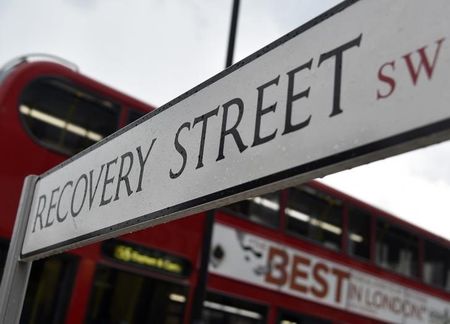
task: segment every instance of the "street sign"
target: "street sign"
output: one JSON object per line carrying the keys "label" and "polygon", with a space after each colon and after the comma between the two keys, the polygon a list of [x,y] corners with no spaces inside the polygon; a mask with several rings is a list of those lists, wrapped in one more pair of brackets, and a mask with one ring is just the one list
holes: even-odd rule
{"label": "street sign", "polygon": [[446,0],[427,2],[416,0],[361,0],[345,2],[290,33],[75,157],[43,175],[37,181],[22,252],[23,260],[32,260],[85,244],[166,222],[192,213],[216,207],[257,194],[273,190],[447,139],[450,133],[450,92],[447,88],[450,80],[450,2]]}

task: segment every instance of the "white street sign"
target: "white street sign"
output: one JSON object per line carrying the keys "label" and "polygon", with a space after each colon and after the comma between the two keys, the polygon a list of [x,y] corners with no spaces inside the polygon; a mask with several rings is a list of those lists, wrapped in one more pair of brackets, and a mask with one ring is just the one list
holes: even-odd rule
{"label": "white street sign", "polygon": [[450,80],[450,2],[446,0],[423,1],[417,0],[361,0],[345,2],[292,32],[131,125],[40,177],[36,186],[22,253],[24,259],[31,260],[81,245],[172,220],[196,212],[216,207],[260,193],[273,190],[450,138],[450,92],[447,88]]}

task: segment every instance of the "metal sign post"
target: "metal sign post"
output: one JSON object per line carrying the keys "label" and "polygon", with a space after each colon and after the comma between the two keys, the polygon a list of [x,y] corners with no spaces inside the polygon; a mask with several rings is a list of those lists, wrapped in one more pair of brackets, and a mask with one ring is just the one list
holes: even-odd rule
{"label": "metal sign post", "polygon": [[28,176],[25,180],[22,192],[13,233],[9,248],[0,288],[0,323],[6,323],[10,324],[19,323],[23,303],[25,296],[27,285],[32,264],[32,261],[20,261],[20,254],[23,242],[34,190],[38,176]]}

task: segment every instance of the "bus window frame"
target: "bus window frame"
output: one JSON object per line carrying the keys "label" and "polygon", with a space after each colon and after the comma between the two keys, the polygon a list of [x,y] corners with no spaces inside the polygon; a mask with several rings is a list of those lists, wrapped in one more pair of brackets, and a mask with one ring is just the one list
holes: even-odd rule
{"label": "bus window frame", "polygon": [[[71,253],[63,253],[52,257],[62,260],[63,262],[67,262],[67,267],[64,271],[63,277],[56,290],[56,296],[59,300],[54,300],[55,307],[51,323],[59,323],[62,321],[66,321],[72,300],[74,289],[75,289],[78,271],[82,257],[78,255]],[[29,290],[29,285],[28,283],[26,294],[24,298],[24,303],[28,295]],[[37,260],[45,263],[50,259],[48,258]],[[20,318],[20,322],[22,322],[22,316],[24,315],[23,311]],[[31,280],[32,273],[29,274]],[[34,270],[32,266],[31,272]],[[36,302],[36,301],[33,297],[33,301]]]}
{"label": "bus window frame", "polygon": [[[425,282],[423,276],[424,257],[420,255],[424,252],[424,241],[428,240],[445,248],[450,250],[450,242],[447,240],[400,218],[388,212],[366,203],[355,197],[346,194],[319,182],[315,181],[311,181],[304,184],[319,190],[326,191],[328,195],[338,197],[343,203],[343,205],[352,206],[363,210],[370,215],[370,233],[371,237],[370,248],[370,259],[365,259],[352,255],[346,251],[342,251],[345,256],[351,260],[350,262],[357,262],[359,265],[371,267],[386,274],[385,278],[389,280],[394,280],[398,283],[405,284],[409,287],[408,283],[414,283],[414,285],[425,286],[428,294],[430,289],[439,291],[439,293],[443,293],[447,296],[450,292],[444,288],[431,285]],[[411,277],[379,266],[376,261],[376,242],[377,222],[380,220],[386,222],[418,238],[418,273],[417,277]],[[342,232],[348,237],[348,230],[347,233]],[[318,245],[312,241],[311,244]],[[302,240],[302,236],[298,239]],[[423,287],[418,289],[423,290]]]}
{"label": "bus window frame", "polygon": [[[376,225],[373,229],[373,224],[374,215],[369,211],[365,210],[359,206],[355,205],[350,202],[344,202],[346,227],[344,231],[345,235],[344,241],[346,245],[344,250],[346,255],[353,259],[357,260],[357,261],[366,263],[371,264],[375,264],[375,248],[376,247],[372,248],[372,244],[376,244],[376,237],[374,237],[376,229]],[[369,232],[368,230],[369,238],[368,249],[369,257],[365,258],[351,253],[349,248],[350,234],[350,209],[353,208],[360,209],[368,215],[369,219],[368,224],[369,222]]]}
{"label": "bus window frame", "polygon": [[277,309],[276,324],[282,324],[281,320],[283,315],[285,314],[289,315],[305,317],[308,319],[317,320],[324,322],[323,324],[331,324],[335,323],[335,322],[326,318],[317,316],[315,315],[300,313],[299,310],[292,310],[290,309],[277,307]]}
{"label": "bus window frame", "polygon": [[186,296],[186,301],[184,301],[184,312],[182,315],[182,319],[186,314],[189,304],[189,300],[191,291],[193,288],[190,278],[191,275],[181,279],[181,277],[149,270],[138,267],[135,267],[117,262],[100,254],[100,258],[96,261],[92,278],[89,286],[87,299],[87,305],[84,310],[85,312],[83,317],[85,322],[88,320],[93,290],[97,273],[100,268],[109,268],[116,271],[124,272],[143,277],[147,280],[155,280],[178,285],[185,289]]}
{"label": "bus window frame", "polygon": [[[129,106],[124,106],[123,109],[124,110],[123,119],[121,124],[120,127],[124,127],[126,125],[131,124],[135,122],[145,116],[148,112],[143,112],[133,107]],[[136,119],[135,119],[131,121],[130,120],[131,113],[137,113],[142,113],[142,115]]]}
{"label": "bus window frame", "polygon": [[[421,243],[422,247],[420,252],[422,252],[422,259],[423,265],[424,267],[425,261],[425,254],[426,256],[425,250],[426,252],[425,245],[427,240],[429,244],[430,243],[436,245],[444,249],[446,249],[446,247],[441,243],[435,240],[433,240],[429,238],[425,238],[421,237]],[[428,286],[434,289],[440,290],[444,293],[446,294],[450,294],[450,288],[448,289],[445,287],[441,286],[431,283],[426,282],[424,276],[424,269],[422,266],[421,271],[422,269],[422,276],[421,281],[423,284]],[[450,281],[450,273],[447,278],[448,281]],[[450,254],[450,249],[448,249],[449,251],[448,253]],[[450,286],[449,282],[446,284]],[[449,268],[449,274],[450,272],[450,266]],[[420,259],[420,255],[419,253],[419,257]]]}
{"label": "bus window frame", "polygon": [[347,256],[351,257],[344,248],[344,242],[346,238],[347,233],[344,228],[345,222],[344,216],[345,210],[346,201],[340,197],[336,198],[341,202],[341,225],[342,232],[340,236],[340,242],[337,249],[326,246],[321,242],[313,239],[308,236],[303,236],[288,228],[288,216],[285,211],[288,205],[289,195],[289,190],[293,188],[297,188],[301,186],[309,187],[314,190],[319,191],[331,197],[335,197],[333,195],[325,191],[319,187],[310,186],[308,182],[300,185],[282,190],[285,192],[285,200],[282,206],[283,210],[284,225],[282,229],[282,234],[289,236],[298,240],[306,242],[323,249],[335,253],[339,254],[341,253]]}
{"label": "bus window frame", "polygon": [[[228,224],[236,228],[245,230],[265,238],[275,240],[299,249],[308,248],[318,252],[321,257],[344,263],[361,271],[367,271],[372,274],[381,271],[384,279],[390,280],[406,287],[411,287],[430,294],[439,296],[441,294],[448,295],[450,292],[443,288],[428,284],[423,279],[423,261],[420,250],[424,240],[426,239],[445,248],[450,248],[450,244],[443,239],[404,221],[386,212],[347,195],[316,181],[312,181],[304,184],[342,201],[342,212],[343,216],[342,223],[342,241],[349,240],[349,227],[345,228],[345,210],[352,207],[363,210],[369,217],[369,233],[370,237],[369,248],[369,260],[349,253],[348,249],[333,250],[316,241],[310,239],[287,230],[285,221],[288,216],[284,212],[286,205],[288,189],[279,190],[280,196],[280,226],[275,228],[262,224],[253,222],[245,217],[240,217],[238,213],[223,207],[218,209],[220,213],[218,222]],[[379,219],[392,225],[418,238],[418,276],[414,277],[408,276],[380,266],[376,262],[376,224]]]}
{"label": "bus window frame", "polygon": [[[32,142],[38,146],[60,156],[67,158],[77,155],[80,151],[74,154],[70,154],[67,152],[62,152],[52,145],[43,142],[32,133],[21,114],[20,110],[20,106],[23,101],[24,93],[33,83],[36,83],[42,80],[51,79],[56,80],[86,93],[95,98],[101,98],[109,101],[118,106],[118,110],[117,123],[114,132],[105,137],[105,138],[111,135],[124,126],[123,119],[126,118],[128,109],[124,107],[123,103],[113,100],[107,95],[99,91],[93,91],[78,81],[64,75],[43,74],[29,80],[23,85],[15,103],[16,112],[21,128]],[[82,151],[89,147],[89,146],[82,150]]]}
{"label": "bus window frame", "polygon": [[275,226],[273,226],[268,223],[264,222],[265,223],[260,223],[250,219],[248,214],[247,217],[245,214],[228,208],[228,206],[224,206],[219,208],[218,209],[221,213],[230,215],[237,218],[245,221],[252,225],[261,226],[267,229],[274,230],[278,231],[282,229],[282,223],[283,223],[282,219],[284,216],[284,209],[282,193],[281,191],[275,191],[278,193],[278,197],[280,208],[278,211],[278,224]]}

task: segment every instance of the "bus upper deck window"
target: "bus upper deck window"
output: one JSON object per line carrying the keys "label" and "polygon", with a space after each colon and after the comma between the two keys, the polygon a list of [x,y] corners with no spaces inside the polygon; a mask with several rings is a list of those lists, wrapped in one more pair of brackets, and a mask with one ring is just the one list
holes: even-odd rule
{"label": "bus upper deck window", "polygon": [[425,239],[424,250],[425,250],[424,255],[424,281],[429,284],[446,289],[448,291],[450,291],[450,250],[439,244],[426,240]]}
{"label": "bus upper deck window", "polygon": [[419,238],[415,235],[409,232],[391,224],[387,221],[379,219],[377,222],[376,233],[376,263],[382,267],[410,277],[418,277],[419,257]]}
{"label": "bus upper deck window", "polygon": [[310,187],[302,185],[303,186],[294,187],[289,189],[289,194],[285,212],[287,219],[286,227],[289,232],[304,237],[322,244],[327,247],[335,250],[339,250],[341,246],[342,228],[342,221],[343,205],[341,201]]}
{"label": "bus upper deck window", "polygon": [[146,114],[145,112],[137,111],[139,110],[130,109],[128,113],[127,121],[127,125],[128,124],[138,119]]}
{"label": "bus upper deck window", "polygon": [[353,206],[349,206],[348,211],[348,235],[347,239],[348,245],[348,251],[350,255],[355,256],[368,260],[370,259],[370,252],[371,232],[370,234],[371,215],[364,210]]}
{"label": "bus upper deck window", "polygon": [[279,223],[280,207],[280,201],[279,192],[273,192],[261,196],[255,197],[232,204],[225,207],[227,209],[234,212],[239,216],[243,217],[257,223],[269,226],[274,228],[278,227]]}
{"label": "bus upper deck window", "polygon": [[19,106],[20,115],[29,133],[41,144],[60,153],[71,155],[75,154],[105,137],[117,130],[120,110],[118,105],[106,100],[94,96],[68,82],[53,78],[42,78],[31,83],[23,92]]}

